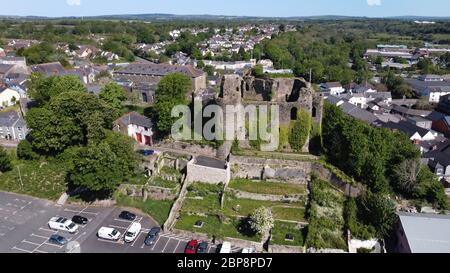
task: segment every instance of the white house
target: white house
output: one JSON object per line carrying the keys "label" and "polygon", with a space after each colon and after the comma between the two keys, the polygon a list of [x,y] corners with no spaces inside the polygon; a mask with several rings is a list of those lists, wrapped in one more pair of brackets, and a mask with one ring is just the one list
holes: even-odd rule
{"label": "white house", "polygon": [[19,101],[20,97],[20,93],[17,91],[10,88],[4,87],[0,87],[0,107],[6,107],[15,105],[15,103]]}
{"label": "white house", "polygon": [[140,144],[151,146],[153,145],[153,133],[152,129],[153,125],[152,121],[148,118],[135,112],[131,112],[126,114],[115,121],[113,130],[133,138],[135,140]]}
{"label": "white house", "polygon": [[450,86],[438,86],[434,87],[429,87],[429,102],[435,103],[439,103],[440,102],[440,98],[446,95],[450,94]]}
{"label": "white house", "polygon": [[338,82],[328,82],[320,85],[321,90],[324,92],[330,92],[331,95],[336,95],[341,94],[345,92],[345,90],[342,85]]}

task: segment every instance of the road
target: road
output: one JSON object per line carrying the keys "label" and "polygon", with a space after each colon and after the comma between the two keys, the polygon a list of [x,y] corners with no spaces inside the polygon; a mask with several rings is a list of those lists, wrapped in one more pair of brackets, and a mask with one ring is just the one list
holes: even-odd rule
{"label": "road", "polygon": [[[97,232],[100,227],[113,227],[123,234],[132,222],[117,218],[122,209],[118,208],[105,208],[86,206],[65,205],[61,206],[49,201],[0,191],[0,253],[61,253],[66,251],[65,247],[55,245],[48,242],[48,238],[54,234],[58,234],[71,241],[76,241],[80,243],[81,253],[183,253],[187,243],[191,238],[185,237],[170,233],[161,233],[153,246],[144,246],[143,241],[150,228],[159,225],[149,217],[144,215],[137,215],[136,221],[141,223],[142,231],[133,243],[125,243],[122,238],[116,242],[104,240],[97,237]],[[75,215],[80,215],[89,219],[88,224],[81,226],[77,234],[71,234],[59,231],[50,230],[47,223],[51,217],[58,216],[70,219]],[[217,252],[217,245],[210,245],[207,252]],[[234,247],[233,251],[240,251]]]}

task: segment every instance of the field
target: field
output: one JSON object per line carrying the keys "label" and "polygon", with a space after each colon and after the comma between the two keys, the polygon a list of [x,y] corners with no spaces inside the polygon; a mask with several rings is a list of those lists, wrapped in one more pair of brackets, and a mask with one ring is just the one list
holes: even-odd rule
{"label": "field", "polygon": [[139,209],[153,217],[158,223],[162,225],[167,219],[172,205],[174,201],[166,200],[162,201],[158,200],[154,200],[148,199],[144,202],[141,198],[136,198],[124,196],[116,196],[117,205],[125,207],[133,207]]}
{"label": "field", "polygon": [[301,194],[306,194],[306,187],[303,185],[284,183],[271,182],[261,181],[255,181],[244,179],[235,179],[230,182],[229,187],[238,190],[253,193],[264,194],[279,195],[283,195],[290,194],[288,195]]}

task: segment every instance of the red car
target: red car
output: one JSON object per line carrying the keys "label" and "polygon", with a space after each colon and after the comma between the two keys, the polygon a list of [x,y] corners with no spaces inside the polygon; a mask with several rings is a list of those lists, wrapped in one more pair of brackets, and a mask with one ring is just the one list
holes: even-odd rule
{"label": "red car", "polygon": [[196,250],[198,246],[198,241],[196,240],[191,240],[187,245],[185,250],[185,254],[195,254],[196,252]]}

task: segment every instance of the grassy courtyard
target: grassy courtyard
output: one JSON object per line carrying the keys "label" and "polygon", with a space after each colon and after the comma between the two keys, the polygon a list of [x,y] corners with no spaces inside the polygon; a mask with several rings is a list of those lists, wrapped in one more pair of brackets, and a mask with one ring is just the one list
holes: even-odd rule
{"label": "grassy courtyard", "polygon": [[129,207],[133,207],[139,209],[153,217],[158,223],[162,225],[167,219],[172,205],[174,201],[168,200],[156,200],[148,199],[144,202],[141,198],[136,198],[120,195],[115,198],[118,206]]}
{"label": "grassy courtyard", "polygon": [[[274,227],[272,231],[271,244],[281,245],[298,246],[303,246],[305,240],[307,228],[303,227],[299,228],[298,224],[276,221]],[[286,235],[289,234],[293,236],[293,240],[291,241],[286,240]]]}
{"label": "grassy courtyard", "polygon": [[235,179],[230,182],[229,187],[230,188],[242,191],[253,193],[261,194],[280,195],[287,195],[302,194],[300,195],[306,194],[306,188],[304,185],[285,183],[274,182],[260,181],[254,181],[246,179]]}

